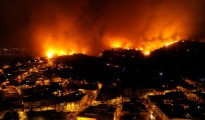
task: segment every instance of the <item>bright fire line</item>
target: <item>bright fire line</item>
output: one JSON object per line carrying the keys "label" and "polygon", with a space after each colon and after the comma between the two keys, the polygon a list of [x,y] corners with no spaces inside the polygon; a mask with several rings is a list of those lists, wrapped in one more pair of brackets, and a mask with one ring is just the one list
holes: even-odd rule
{"label": "bright fire line", "polygon": [[48,51],[44,54],[46,55],[48,59],[59,56],[69,55],[80,54],[86,54],[86,51],[84,50],[81,52],[77,52],[73,50],[68,50],[70,51],[66,50],[68,51],[63,50],[65,51],[61,50],[54,49],[51,49],[47,50]]}
{"label": "bright fire line", "polygon": [[[178,40],[174,40],[176,41],[173,41],[162,43],[155,44],[151,46],[145,47],[135,48],[135,50],[138,50],[142,52],[145,56],[149,56],[151,53],[153,51],[159,48],[164,47],[168,47],[173,44],[177,42],[178,42]],[[130,47],[130,43],[129,46],[126,44],[124,45],[120,43],[123,43],[119,41],[115,42],[117,41],[113,42],[111,45],[111,48],[118,49],[116,48],[129,49],[133,49],[133,47]]]}
{"label": "bright fire line", "polygon": [[[151,53],[153,51],[159,48],[164,47],[168,47],[173,44],[179,41],[171,41],[169,42],[161,43],[152,45],[152,46],[145,47],[135,48],[135,50],[138,50],[142,52],[145,56],[149,56]],[[46,53],[47,58],[49,58],[49,59],[54,57],[55,56],[61,56],[68,55],[72,55],[77,53],[86,54],[85,51],[79,52],[77,52],[73,50],[66,51],[64,50],[52,49],[48,49]],[[122,44],[124,43],[121,41],[116,41],[110,44],[111,46],[109,47],[116,49],[120,48],[125,49],[132,49],[135,47],[131,47],[131,44],[126,42],[127,43]]]}

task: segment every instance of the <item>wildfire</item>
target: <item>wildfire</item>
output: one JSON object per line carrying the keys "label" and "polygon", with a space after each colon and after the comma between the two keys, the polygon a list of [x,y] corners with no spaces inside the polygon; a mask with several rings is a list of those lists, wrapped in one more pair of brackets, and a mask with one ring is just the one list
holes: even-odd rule
{"label": "wildfire", "polygon": [[167,42],[163,45],[167,47],[179,41],[173,41],[171,42]]}
{"label": "wildfire", "polygon": [[121,38],[122,39],[117,38],[117,39],[110,38],[109,41],[112,41],[110,43],[110,47],[113,48],[117,48],[130,49],[132,48],[132,44],[125,39]]}
{"label": "wildfire", "polygon": [[151,52],[152,51],[146,50],[144,52],[143,50],[143,54],[146,56],[149,56]]}
{"label": "wildfire", "polygon": [[142,51],[142,52],[145,56],[149,56],[151,53],[153,51],[159,48],[164,47],[168,47],[172,45],[177,42],[179,41],[176,40],[174,41],[170,41],[162,43],[164,42],[161,42],[157,43],[157,42],[149,46],[144,49],[145,48],[137,49],[141,51]]}
{"label": "wildfire", "polygon": [[164,47],[168,47],[173,44],[179,41],[177,40],[172,41],[174,40],[167,40],[167,42],[163,42],[157,41],[159,42],[155,41],[149,44],[144,45],[144,47],[136,47],[133,45],[132,47],[130,43],[120,41],[116,41],[112,42],[110,46],[115,49],[118,48],[127,49],[131,49],[135,48],[135,50],[138,50],[142,52],[145,56],[149,56],[151,53],[153,51],[157,49],[166,46]]}
{"label": "wildfire", "polygon": [[[131,49],[135,48],[135,50],[137,50],[141,51],[144,55],[144,56],[148,56],[152,53],[151,52],[159,48],[164,47],[168,47],[173,44],[179,41],[174,40],[176,41],[174,41],[168,40],[170,41],[164,42],[157,42],[155,41],[149,44],[147,44],[142,47],[136,47],[130,43],[126,42],[125,42],[122,40],[113,40],[115,41],[110,43],[110,47],[116,49],[120,48],[125,49]],[[55,56],[72,55],[77,53],[86,54],[86,51],[84,50],[79,51],[75,50],[71,50],[65,49],[67,50],[61,50],[63,49],[60,50],[56,48],[57,49],[48,49],[46,53],[47,58],[49,58],[49,59]]]}
{"label": "wildfire", "polygon": [[48,50],[46,54],[48,58],[52,58],[53,57],[55,52],[53,50],[49,50],[49,52]]}
{"label": "wildfire", "polygon": [[112,43],[114,44],[110,45],[114,48],[121,48],[122,46],[121,42],[120,41],[116,41]]}
{"label": "wildfire", "polygon": [[55,56],[60,56],[69,55],[73,55],[78,53],[81,54],[86,54],[86,51],[85,50],[81,52],[77,52],[73,50],[66,50],[68,51],[64,50],[65,51],[61,50],[53,49],[49,49],[48,51],[47,49],[46,55],[48,59],[49,57],[49,59]]}

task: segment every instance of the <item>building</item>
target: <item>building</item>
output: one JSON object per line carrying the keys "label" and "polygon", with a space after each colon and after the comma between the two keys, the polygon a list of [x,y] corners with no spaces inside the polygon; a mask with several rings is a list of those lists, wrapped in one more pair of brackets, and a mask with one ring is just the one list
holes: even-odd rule
{"label": "building", "polygon": [[86,109],[77,116],[77,120],[114,120],[116,119],[117,111],[116,113],[116,109],[117,108],[113,107],[107,105],[101,104],[102,105],[95,106],[91,106]]}

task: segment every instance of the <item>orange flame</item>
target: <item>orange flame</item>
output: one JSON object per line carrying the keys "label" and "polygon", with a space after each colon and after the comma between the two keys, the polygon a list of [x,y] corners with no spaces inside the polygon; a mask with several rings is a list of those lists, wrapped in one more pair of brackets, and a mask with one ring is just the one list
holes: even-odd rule
{"label": "orange flame", "polygon": [[167,42],[163,45],[167,47],[168,47],[173,44],[179,41],[170,41],[172,42]]}
{"label": "orange flame", "polygon": [[80,54],[81,53],[82,54],[86,54],[86,51],[78,52],[77,52],[73,50],[70,51],[66,50],[68,51],[64,50],[52,49],[48,49],[46,53],[44,54],[48,57],[46,58],[50,58],[49,59],[55,56],[62,56],[67,55],[71,55],[79,53]]}
{"label": "orange flame", "polygon": [[112,48],[121,48],[122,46],[121,42],[120,41],[116,41],[112,43],[114,44],[110,45],[114,47]]}
{"label": "orange flame", "polygon": [[46,52],[46,56],[49,58],[52,58],[54,55],[54,51],[52,50],[50,50]]}
{"label": "orange flame", "polygon": [[132,48],[132,44],[129,42],[126,41],[128,40],[121,38],[122,39],[116,38],[118,39],[112,39],[112,38],[108,41],[111,41],[109,46],[112,48],[117,48],[130,49]]}
{"label": "orange flame", "polygon": [[124,42],[123,39],[119,40],[121,39],[116,40],[114,39],[112,43],[111,41],[110,47],[115,49],[118,48],[127,49],[131,49],[136,48],[134,49],[136,50],[140,50],[145,56],[149,56],[151,53],[153,51],[157,49],[166,46],[164,47],[168,47],[173,44],[179,41],[180,40],[166,40],[166,42],[154,41],[149,44],[150,43],[147,43],[143,46],[145,47],[137,47],[135,48],[135,45],[130,44],[132,43]]}
{"label": "orange flame", "polygon": [[145,51],[143,51],[143,53],[145,56],[149,56],[151,52],[152,51],[147,50]]}
{"label": "orange flame", "polygon": [[49,59],[54,57],[55,56],[63,56],[68,55],[81,54],[86,54],[86,51],[78,52],[77,52],[73,50],[69,51],[64,51],[66,50],[62,51],[64,50],[52,49],[48,49],[46,53],[44,54],[48,57],[46,58],[50,58]]}
{"label": "orange flame", "polygon": [[[117,48],[127,49],[131,49],[135,48],[135,50],[140,50],[145,56],[149,56],[153,50],[154,51],[156,49],[163,47],[168,47],[173,44],[179,41],[177,40],[168,40],[165,42],[160,42],[154,41],[150,43],[151,44],[146,43],[146,46],[140,47],[134,47],[136,46],[128,42],[124,39],[113,39],[113,41],[109,40],[111,41],[110,44],[110,48],[119,49]],[[86,54],[86,50],[79,50],[75,49],[77,50],[72,49],[74,50],[66,49],[58,49],[58,47],[54,48],[49,47],[47,48],[45,53],[48,58],[51,58],[55,56],[72,55],[78,53]],[[66,48],[62,46],[61,48]]]}

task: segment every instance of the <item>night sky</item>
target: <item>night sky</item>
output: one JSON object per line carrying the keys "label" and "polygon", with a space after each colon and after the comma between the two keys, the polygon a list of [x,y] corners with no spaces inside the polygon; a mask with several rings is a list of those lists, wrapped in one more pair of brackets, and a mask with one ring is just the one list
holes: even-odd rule
{"label": "night sky", "polygon": [[163,42],[172,39],[180,40],[184,39],[203,40],[205,33],[205,0],[0,0],[0,48],[5,47],[26,47],[34,49],[38,51],[44,51],[49,47],[54,48],[52,47],[80,50],[85,50],[90,54],[96,54],[105,49],[109,48],[112,41],[120,38],[124,45],[131,44],[130,47],[144,47],[149,46],[155,43]]}

